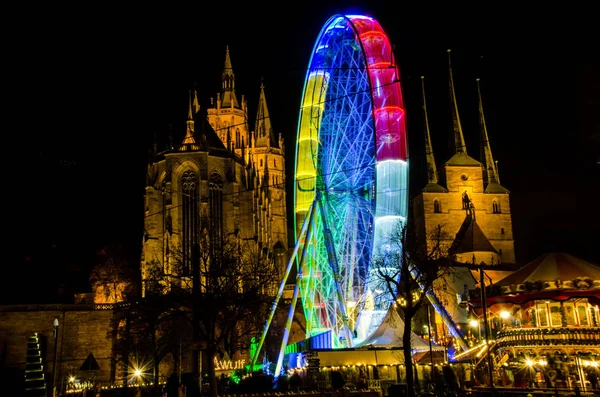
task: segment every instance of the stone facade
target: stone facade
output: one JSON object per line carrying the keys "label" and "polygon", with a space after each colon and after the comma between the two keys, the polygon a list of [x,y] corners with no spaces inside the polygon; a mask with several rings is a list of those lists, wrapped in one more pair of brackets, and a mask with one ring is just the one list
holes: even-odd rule
{"label": "stone facade", "polygon": [[274,135],[265,98],[264,85],[260,87],[259,104],[253,131],[248,124],[248,108],[244,95],[239,102],[235,89],[235,78],[227,49],[221,91],[206,110],[202,111],[195,92],[190,104],[186,134],[179,145],[171,145],[165,152],[156,153],[148,166],[147,183],[145,194],[144,238],[141,265],[143,295],[147,294],[147,281],[156,268],[166,274],[174,272],[173,265],[178,261],[184,266],[177,271],[190,273],[192,246],[198,239],[198,223],[205,219],[210,225],[211,240],[220,241],[234,235],[239,244],[256,252],[269,253],[282,277],[287,263],[288,237],[285,180],[285,151],[283,139]]}
{"label": "stone facade", "polygon": [[[54,353],[56,344],[57,391],[66,390],[69,376],[73,376],[79,380],[88,380],[98,384],[108,385],[117,379],[117,370],[113,358],[113,318],[115,313],[110,305],[15,305],[13,306],[0,306],[0,355],[2,359],[0,370],[3,374],[3,385],[7,385],[9,390],[22,390],[27,352],[27,340],[30,335],[38,333],[41,338],[42,361],[47,385],[51,387],[54,374]],[[94,371],[83,371],[79,369],[91,352],[101,369]],[[58,336],[55,343],[53,322],[57,318],[59,323]]]}

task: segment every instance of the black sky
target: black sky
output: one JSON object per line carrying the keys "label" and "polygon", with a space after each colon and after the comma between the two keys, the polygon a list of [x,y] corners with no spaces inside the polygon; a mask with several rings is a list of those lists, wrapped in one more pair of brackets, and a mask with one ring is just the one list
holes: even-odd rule
{"label": "black sky", "polygon": [[204,105],[219,91],[225,51],[229,45],[238,96],[246,96],[252,123],[262,78],[275,132],[285,136],[288,153],[288,178],[291,182],[298,110],[309,56],[323,24],[335,13],[362,13],[378,19],[395,47],[407,110],[412,188],[424,186],[420,75],[425,77],[433,146],[438,164],[448,158],[448,91],[447,48],[451,48],[459,108],[469,154],[479,158],[476,77],[480,80],[492,151],[499,164],[501,182],[510,192],[518,263],[526,263],[545,252],[564,251],[599,264],[600,186],[600,78],[597,38],[589,21],[593,11],[575,5],[559,10],[501,3],[455,6],[432,3],[309,1],[286,5],[221,5],[180,7],[162,4],[137,8],[87,3],[76,8],[52,5],[13,11],[9,40],[4,49],[5,132],[8,138],[5,169],[10,181],[5,192],[9,254],[0,303],[56,301],[56,280],[65,281],[67,294],[85,284],[96,250],[112,242],[121,242],[131,264],[138,262],[143,225],[143,192],[147,154],[154,139],[164,143],[171,127],[176,139],[184,135],[189,88],[195,86]]}

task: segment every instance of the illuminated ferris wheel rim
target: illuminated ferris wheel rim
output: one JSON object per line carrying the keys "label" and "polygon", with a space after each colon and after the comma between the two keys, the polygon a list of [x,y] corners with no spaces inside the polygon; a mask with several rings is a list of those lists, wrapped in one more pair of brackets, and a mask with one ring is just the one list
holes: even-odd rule
{"label": "illuminated ferris wheel rim", "polygon": [[[299,120],[296,153],[296,186],[294,198],[296,233],[300,233],[300,225],[309,210],[324,192],[334,203],[329,210],[323,208],[321,212],[335,212],[330,218],[340,221],[341,227],[336,243],[351,242],[371,251],[382,225],[406,218],[407,153],[404,109],[399,80],[399,74],[387,35],[373,18],[360,15],[335,15],[324,25],[314,47],[306,77]],[[345,230],[343,220],[349,217],[343,210],[352,209],[365,218],[353,237]],[[347,134],[346,121],[356,136],[356,141],[338,136]],[[357,281],[334,280],[343,290]],[[336,307],[350,305],[350,301],[345,294],[339,303]],[[391,196],[403,197],[403,204],[392,203]],[[359,66],[345,74],[337,69],[351,68]],[[350,192],[364,192],[362,197],[352,196]],[[314,288],[325,297],[321,285]],[[336,247],[335,251],[340,255],[345,248]],[[305,237],[297,234],[297,240]],[[350,37],[351,43],[343,42]]]}
{"label": "illuminated ferris wheel rim", "polygon": [[[369,81],[369,88],[373,96],[373,103],[372,112],[375,122],[375,139],[378,145],[393,144],[385,150],[378,150],[376,162],[395,161],[406,163],[407,159],[405,112],[400,85],[400,74],[387,36],[377,21],[372,17],[361,15],[342,15],[338,14],[331,17],[324,25],[313,49],[305,81],[301,105],[302,110],[307,108],[306,96],[310,81],[320,77],[325,81],[329,80],[330,74],[324,67],[315,67],[315,57],[319,50],[328,44],[323,40],[325,35],[329,30],[339,28],[343,24],[349,26],[354,32],[356,40],[364,55]],[[376,121],[390,117],[398,117],[402,121],[387,129],[378,128]],[[378,56],[373,54],[372,47],[368,44],[378,38],[385,43],[387,50]],[[299,119],[297,137],[298,142],[307,139],[317,140],[317,136],[308,137],[302,136],[301,131],[303,119],[307,113],[301,112]],[[298,164],[296,164],[296,181],[315,176],[313,172],[298,172]],[[395,100],[392,104],[385,103],[391,90]],[[386,77],[384,74],[388,74],[388,78],[382,81],[380,77]],[[294,207],[296,213],[296,196],[294,196]],[[298,145],[296,151],[296,160],[298,157]],[[393,71],[390,79],[388,71]],[[296,230],[300,230],[301,225],[297,225]],[[311,102],[308,106],[315,106]],[[372,28],[367,27],[371,24]],[[333,99],[325,99],[329,101]]]}

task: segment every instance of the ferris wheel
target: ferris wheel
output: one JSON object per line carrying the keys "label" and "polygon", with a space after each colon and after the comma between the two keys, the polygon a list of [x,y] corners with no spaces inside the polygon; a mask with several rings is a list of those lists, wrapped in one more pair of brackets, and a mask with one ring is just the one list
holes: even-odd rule
{"label": "ferris wheel", "polygon": [[294,207],[296,239],[302,251],[301,260],[297,262],[299,292],[305,313],[307,337],[323,335],[328,348],[355,347],[374,332],[384,319],[393,300],[389,291],[378,288],[377,272],[369,267],[374,254],[385,246],[385,237],[399,222],[404,223],[407,217],[408,183],[407,141],[405,115],[399,72],[389,40],[379,23],[371,17],[359,15],[335,15],[325,23],[314,46],[304,84],[297,134]]}

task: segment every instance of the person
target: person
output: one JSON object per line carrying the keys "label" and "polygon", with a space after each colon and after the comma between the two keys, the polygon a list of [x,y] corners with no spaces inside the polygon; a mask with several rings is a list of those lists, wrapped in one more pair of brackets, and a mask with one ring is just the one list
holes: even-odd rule
{"label": "person", "polygon": [[592,390],[593,389],[598,389],[598,376],[595,369],[593,369],[589,371],[588,375],[588,379],[590,382]]}
{"label": "person", "polygon": [[575,395],[576,397],[580,397],[581,395],[581,393],[578,384],[577,386],[576,384],[574,389]]}
{"label": "person", "polygon": [[294,371],[289,380],[289,386],[292,391],[299,391],[302,385],[302,380],[298,372]]}
{"label": "person", "polygon": [[333,390],[338,390],[343,388],[345,382],[341,372],[339,371],[332,371],[331,374],[331,383]]}
{"label": "person", "polygon": [[464,382],[466,389],[470,390],[470,388],[471,390],[473,385],[472,380],[472,374],[470,366],[468,366],[465,368],[464,377]]}
{"label": "person", "polygon": [[368,388],[368,384],[366,376],[363,370],[361,369],[360,368],[358,382],[357,387],[359,390],[366,389]]}

